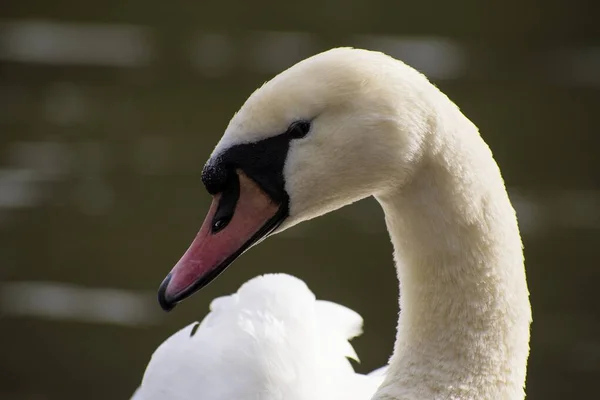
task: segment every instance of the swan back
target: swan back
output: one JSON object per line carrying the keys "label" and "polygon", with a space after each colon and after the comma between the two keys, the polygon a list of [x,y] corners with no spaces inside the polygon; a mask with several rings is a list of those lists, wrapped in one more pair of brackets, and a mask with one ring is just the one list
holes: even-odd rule
{"label": "swan back", "polygon": [[288,275],[275,274],[257,277],[242,285],[237,293],[213,300],[209,313],[201,323],[190,324],[173,335],[160,345],[151,358],[135,400],[152,400],[156,399],[185,400],[199,398],[206,400],[243,399],[253,400],[352,399],[369,399],[383,378],[362,376],[355,373],[347,357],[357,359],[349,340],[361,333],[362,319],[356,312],[335,303],[317,300],[303,281]]}

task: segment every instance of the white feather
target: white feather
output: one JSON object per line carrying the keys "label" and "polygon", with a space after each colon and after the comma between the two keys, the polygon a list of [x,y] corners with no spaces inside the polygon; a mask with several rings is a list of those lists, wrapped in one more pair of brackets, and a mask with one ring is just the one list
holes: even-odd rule
{"label": "white feather", "polygon": [[188,400],[192,399],[215,400],[235,399],[244,400],[369,399],[383,379],[382,375],[369,377],[355,373],[347,357],[358,359],[348,340],[361,333],[362,318],[352,310],[334,303],[316,300],[314,295],[302,281],[289,275],[275,274],[257,277],[247,282],[234,294],[212,300],[209,313],[200,324],[193,323],[174,334],[158,347],[148,365],[141,385],[134,396],[134,400]]}

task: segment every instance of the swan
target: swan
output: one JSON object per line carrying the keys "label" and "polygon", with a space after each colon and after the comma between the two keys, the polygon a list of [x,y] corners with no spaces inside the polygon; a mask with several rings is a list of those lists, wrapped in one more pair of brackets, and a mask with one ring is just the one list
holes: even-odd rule
{"label": "swan", "polygon": [[412,67],[382,53],[350,48],[335,48],[304,60],[279,74],[252,93],[232,119],[202,171],[202,181],[213,199],[205,220],[193,242],[162,283],[158,293],[160,305],[167,311],[217,277],[241,254],[270,235],[372,195],[382,206],[393,247],[399,285],[399,314],[395,344],[384,381],[372,399],[524,399],[531,317],[522,246],[516,215],[509,198],[498,166],[477,128],[452,101]]}
{"label": "swan", "polygon": [[355,373],[347,358],[359,360],[349,340],[361,333],[363,321],[359,314],[343,306],[328,301],[318,300],[302,280],[286,274],[269,274],[254,278],[242,285],[235,294],[215,299],[210,306],[210,312],[201,323],[195,322],[178,331],[159,346],[151,357],[140,386],[131,400],[188,400],[192,399],[215,400],[235,399],[240,400],[355,400],[368,400],[383,380],[382,371],[378,370],[368,376]]}

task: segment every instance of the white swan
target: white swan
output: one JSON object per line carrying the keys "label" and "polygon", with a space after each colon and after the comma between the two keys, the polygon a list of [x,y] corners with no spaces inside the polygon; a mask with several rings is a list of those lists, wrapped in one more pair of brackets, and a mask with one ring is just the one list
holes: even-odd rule
{"label": "white swan", "polygon": [[401,294],[397,338],[388,373],[373,399],[523,399],[529,344],[530,308],[520,236],[515,213],[509,201],[499,169],[477,129],[452,102],[417,71],[382,53],[343,48],[315,55],[286,70],[253,93],[232,120],[203,170],[203,183],[215,199],[194,242],[161,285],[158,301],[168,310],[221,273],[239,254],[269,235],[371,195],[382,205],[393,244]]}
{"label": "white swan", "polygon": [[227,399],[246,400],[365,400],[370,398],[384,378],[379,374],[368,376],[355,373],[347,358],[358,359],[348,340],[360,334],[362,327],[362,318],[352,310],[334,303],[315,299],[314,295],[301,280],[285,274],[272,274],[255,278],[247,282],[233,295],[214,299],[210,307],[211,311],[201,323],[193,323],[174,334],[158,347],[147,366],[142,383],[132,400],[223,400]]}

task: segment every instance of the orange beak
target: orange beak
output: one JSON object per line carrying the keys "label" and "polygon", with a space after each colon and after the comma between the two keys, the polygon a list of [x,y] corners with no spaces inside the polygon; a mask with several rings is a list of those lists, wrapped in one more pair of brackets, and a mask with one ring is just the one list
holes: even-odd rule
{"label": "orange beak", "polygon": [[[215,195],[207,215],[197,235],[188,249],[161,284],[158,295],[161,307],[168,312],[178,303],[209,283],[221,273],[239,256],[253,245],[273,231],[283,219],[287,213],[287,204],[283,205],[275,203],[257,184],[242,172],[238,170],[235,184],[239,184],[239,190],[234,192],[238,197],[232,200],[227,193],[219,193]],[[234,212],[227,220],[214,220],[225,202]]]}

